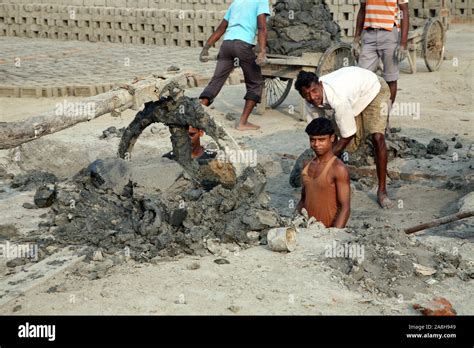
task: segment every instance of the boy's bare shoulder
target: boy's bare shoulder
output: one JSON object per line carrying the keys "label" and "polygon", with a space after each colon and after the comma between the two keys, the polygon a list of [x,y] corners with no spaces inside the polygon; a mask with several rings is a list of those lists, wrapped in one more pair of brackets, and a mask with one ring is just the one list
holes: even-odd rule
{"label": "boy's bare shoulder", "polygon": [[349,176],[349,172],[346,166],[343,161],[342,161],[338,158],[334,161],[333,166],[333,168],[335,175],[342,178],[347,177]]}
{"label": "boy's bare shoulder", "polygon": [[343,168],[347,169],[346,165],[344,163],[341,159],[337,158],[336,159],[334,162],[334,165],[339,167],[343,167]]}

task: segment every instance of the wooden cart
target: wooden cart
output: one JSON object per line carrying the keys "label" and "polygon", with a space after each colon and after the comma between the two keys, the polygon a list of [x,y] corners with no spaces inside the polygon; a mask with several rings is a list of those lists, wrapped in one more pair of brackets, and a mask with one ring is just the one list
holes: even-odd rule
{"label": "wooden cart", "polygon": [[417,72],[416,62],[416,58],[419,51],[421,54],[429,71],[432,72],[438,70],[442,63],[445,53],[445,43],[446,31],[442,21],[443,17],[438,18],[432,18],[426,22],[424,26],[409,32],[407,44],[408,53],[407,58],[410,66],[410,70],[412,74]]}
{"label": "wooden cart", "polygon": [[[268,54],[266,63],[262,67],[262,74],[265,80],[262,96],[262,102],[258,104],[256,112],[262,115],[267,108],[277,108],[287,97],[291,90],[294,81],[301,70],[311,71],[321,76],[343,67],[356,65],[356,60],[351,51],[351,46],[346,43],[336,43],[328,48],[324,53],[305,53],[300,57]],[[449,17],[441,13],[439,17],[428,20],[424,26],[409,32],[407,45],[408,53],[407,57],[412,74],[416,72],[416,58],[417,54],[420,50],[429,71],[434,71],[438,70],[444,58],[445,50],[445,27],[443,23]],[[300,106],[304,108],[303,101]]]}
{"label": "wooden cart", "polygon": [[262,101],[257,108],[257,113],[263,114],[266,108],[276,108],[285,100],[291,90],[294,81],[301,70],[310,71],[316,73],[319,77],[342,67],[355,65],[355,60],[351,53],[351,49],[350,45],[343,43],[337,43],[328,48],[324,53],[303,53],[302,57],[297,57],[278,55],[267,55],[268,59],[266,64],[262,65],[262,74],[265,80],[262,96]]}

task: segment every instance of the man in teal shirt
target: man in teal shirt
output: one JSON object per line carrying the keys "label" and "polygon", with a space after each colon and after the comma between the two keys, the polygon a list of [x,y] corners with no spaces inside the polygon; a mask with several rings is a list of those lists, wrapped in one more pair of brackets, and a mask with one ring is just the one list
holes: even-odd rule
{"label": "man in teal shirt", "polygon": [[[213,76],[208,85],[200,95],[201,104],[209,106],[220,91],[228,77],[235,67],[241,67],[244,75],[247,92],[244,98],[246,101],[237,130],[256,130],[260,127],[247,121],[256,104],[261,102],[263,79],[259,65],[266,60],[267,35],[266,24],[267,16],[270,16],[269,0],[234,0],[227,11],[225,17],[216,30],[207,41],[200,55],[200,62],[207,62],[209,58],[208,49],[224,35],[224,40],[220,48],[217,65]],[[256,34],[258,38],[260,50],[257,57],[254,51]]]}

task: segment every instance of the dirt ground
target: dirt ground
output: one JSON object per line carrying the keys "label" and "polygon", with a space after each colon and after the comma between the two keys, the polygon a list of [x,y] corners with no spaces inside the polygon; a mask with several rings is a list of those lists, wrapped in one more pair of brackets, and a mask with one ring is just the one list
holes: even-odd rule
{"label": "dirt ground", "polygon": [[[474,314],[474,293],[471,280],[465,281],[455,277],[448,277],[430,286],[424,291],[388,298],[379,297],[376,293],[350,290],[335,273],[323,256],[325,247],[334,240],[341,241],[360,230],[376,231],[387,227],[404,228],[457,212],[459,199],[473,189],[473,159],[465,157],[474,140],[473,96],[474,78],[473,74],[474,48],[466,44],[474,39],[474,25],[451,25],[447,39],[448,58],[437,72],[428,72],[421,57],[418,61],[418,72],[413,75],[401,73],[397,102],[419,105],[420,117],[405,115],[391,117],[391,127],[401,127],[401,133],[427,145],[432,138],[440,138],[450,145],[447,154],[433,159],[397,159],[390,164],[390,168],[405,172],[430,174],[432,179],[403,181],[390,180],[389,193],[397,205],[391,210],[380,210],[375,200],[375,186],[354,184],[352,195],[352,212],[347,230],[302,230],[297,234],[298,245],[294,252],[285,254],[272,252],[264,245],[236,251],[232,246],[222,252],[230,264],[215,264],[216,256],[181,256],[146,264],[131,261],[108,268],[101,279],[89,280],[81,270],[91,266],[82,263],[44,282],[1,307],[0,313],[9,314],[329,314],[415,314],[411,304],[438,296],[447,297],[459,314]],[[124,127],[130,123],[137,111],[127,110],[119,118],[108,115],[23,145],[20,150],[21,162],[12,161],[18,150],[0,150],[0,165],[15,174],[34,169],[51,172],[62,178],[72,175],[96,159],[115,156],[120,138],[100,139],[103,130],[111,126]],[[297,156],[308,147],[305,124],[289,111],[300,106],[299,97],[294,91],[277,110],[268,110],[263,116],[253,115],[251,121],[262,126],[261,131],[242,133],[231,129],[233,122],[223,117],[219,120],[243,147],[257,150],[258,162],[264,166],[268,174],[267,193],[282,216],[291,216],[300,194],[300,190],[291,188],[288,183],[292,162],[282,159],[282,153]],[[179,165],[160,156],[172,149],[168,130],[163,125],[156,125],[152,132],[149,128],[141,137],[134,150],[133,161],[133,179],[144,192],[168,188],[181,171]],[[441,250],[458,253],[471,265],[474,261],[474,222],[471,218],[416,234],[411,240]],[[21,204],[33,201],[34,191],[19,192],[0,180],[1,226],[13,225],[16,235],[26,235],[37,227],[46,209],[24,209]],[[0,103],[0,121],[20,120],[50,109],[63,100],[59,98],[27,99],[1,98]],[[226,113],[239,114],[243,105],[244,85],[226,86],[215,103],[216,110]],[[20,266],[13,271],[0,262],[0,280],[22,271]],[[191,89],[185,94],[197,97],[201,89]],[[454,149],[453,137],[463,144],[462,148]],[[463,183],[456,188],[449,184],[450,180]],[[460,160],[453,161],[455,151]],[[68,96],[67,101],[78,100]]]}

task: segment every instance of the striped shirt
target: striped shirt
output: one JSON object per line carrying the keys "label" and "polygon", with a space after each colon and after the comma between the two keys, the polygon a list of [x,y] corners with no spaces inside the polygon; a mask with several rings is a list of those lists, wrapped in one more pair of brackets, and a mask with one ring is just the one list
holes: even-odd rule
{"label": "striped shirt", "polygon": [[398,4],[408,3],[408,0],[361,0],[361,3],[366,3],[366,7],[364,23],[364,29],[371,28],[381,28],[392,32],[394,25],[400,27],[398,16]]}

